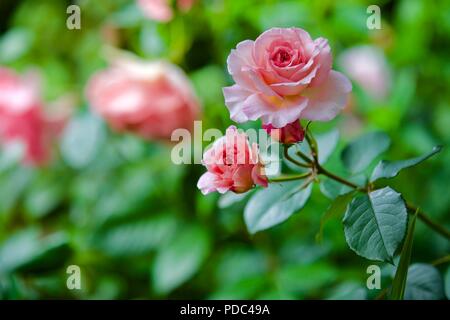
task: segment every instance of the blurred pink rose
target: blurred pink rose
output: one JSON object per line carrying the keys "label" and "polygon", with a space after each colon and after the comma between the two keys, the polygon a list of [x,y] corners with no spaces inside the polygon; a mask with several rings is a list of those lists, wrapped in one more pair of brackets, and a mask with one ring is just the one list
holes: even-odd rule
{"label": "blurred pink rose", "polygon": [[127,131],[132,132],[146,139],[159,139],[166,140],[170,139],[173,130],[180,128],[192,129],[194,120],[198,117],[200,110],[199,105],[189,81],[181,69],[174,65],[163,61],[146,62],[135,57],[122,55],[113,61],[113,66],[94,75],[87,85],[87,96],[92,108],[106,120],[116,131]]}
{"label": "blurred pink rose", "polygon": [[[170,21],[173,17],[173,11],[170,5],[170,0],[138,0],[138,4],[141,9],[145,15],[149,18],[157,21],[166,22]],[[181,11],[186,12],[190,10],[195,0],[178,0],[177,3],[178,6]]]}
{"label": "blurred pink rose", "polygon": [[28,74],[21,78],[11,70],[0,67],[0,143],[5,144],[16,142],[21,143],[24,147],[25,154],[24,155],[26,163],[36,165],[42,165],[48,160],[50,150],[49,139],[52,134],[52,126],[47,120],[39,94],[38,80],[34,74]]}
{"label": "blurred pink rose", "polygon": [[272,138],[284,144],[292,144],[303,141],[305,133],[304,129],[301,125],[299,120],[295,120],[297,121],[292,122],[281,128],[275,128],[270,124],[266,125],[262,124],[262,128],[265,129],[268,134],[272,136]]}
{"label": "blurred pink rose", "polygon": [[298,119],[304,119],[326,121],[333,119],[345,105],[348,95],[351,90],[351,83],[344,75],[331,69],[332,63],[332,57],[327,39],[319,38],[313,41],[307,32],[299,28],[273,28],[263,33],[254,41],[246,40],[238,44],[236,49],[232,51],[227,60],[229,72],[237,84],[224,88],[225,102],[230,112],[231,119],[237,122],[243,122],[261,118],[264,123],[280,128]]}
{"label": "blurred pink rose", "polygon": [[372,46],[358,46],[344,51],[339,57],[338,62],[343,71],[354,81],[358,84],[372,97],[378,99],[382,99],[386,97],[389,91],[391,82],[389,66],[383,53],[380,49]]}
{"label": "blurred pink rose", "polygon": [[206,151],[203,157],[203,163],[206,167],[208,171],[200,177],[197,186],[204,194],[216,191],[223,194],[227,191],[232,191],[236,193],[242,193],[247,191],[252,188],[255,184],[267,187],[268,181],[263,172],[263,166],[259,160],[258,147],[255,143],[250,147],[246,134],[238,132],[236,127],[231,126],[227,130],[225,136],[215,141],[212,147]]}

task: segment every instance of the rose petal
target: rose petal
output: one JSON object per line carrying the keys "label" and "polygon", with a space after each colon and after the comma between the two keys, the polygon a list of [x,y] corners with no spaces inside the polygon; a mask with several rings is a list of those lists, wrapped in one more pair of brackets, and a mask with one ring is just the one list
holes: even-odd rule
{"label": "rose petal", "polygon": [[223,88],[223,92],[225,99],[225,104],[230,112],[230,118],[234,121],[240,123],[248,121],[248,117],[243,111],[245,102],[249,96],[253,94],[253,93],[243,88],[238,85],[234,85],[232,86]]}
{"label": "rose petal", "polygon": [[319,68],[314,78],[311,82],[311,86],[320,86],[326,80],[329,75],[332,65],[332,59],[331,50],[327,40],[323,38],[319,38],[314,41],[319,51],[319,54],[317,58]]}
{"label": "rose petal", "polygon": [[263,123],[270,124],[278,128],[285,126],[285,125],[298,119],[302,111],[307,105],[308,100],[306,98],[299,96],[286,98],[277,101],[270,105],[261,95],[255,94],[245,100],[243,112],[248,116],[249,120],[255,120],[261,117]]}
{"label": "rose petal", "polygon": [[307,107],[301,112],[301,118],[312,120],[324,121],[328,121],[332,119],[342,110],[346,103],[348,95],[352,88],[351,82],[342,74],[333,70],[330,73],[328,78],[321,86],[312,88],[305,91],[305,95],[308,99]]}

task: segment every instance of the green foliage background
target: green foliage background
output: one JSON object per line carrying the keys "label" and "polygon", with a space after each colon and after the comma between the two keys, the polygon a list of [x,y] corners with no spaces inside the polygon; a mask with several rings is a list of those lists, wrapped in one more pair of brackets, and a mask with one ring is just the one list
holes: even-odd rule
{"label": "green foliage background", "polygon": [[[314,38],[321,36],[328,38],[335,57],[345,49],[358,44],[373,44],[385,50],[392,72],[391,94],[382,101],[373,100],[355,84],[354,108],[330,123],[313,125],[317,133],[339,127],[342,139],[326,166],[338,172],[344,172],[338,156],[345,142],[365,131],[384,130],[392,138],[392,145],[384,158],[401,159],[424,154],[437,144],[448,145],[450,138],[450,2],[417,0],[377,1],[382,13],[382,31],[371,31],[366,28],[366,8],[374,1],[316,1],[200,0],[188,14],[179,13],[169,24],[160,24],[144,18],[132,0],[80,0],[82,30],[66,29],[66,9],[71,1],[51,0],[2,0],[0,4],[0,64],[22,71],[35,66],[42,72],[44,95],[49,102],[69,92],[76,96],[79,110],[60,141],[58,156],[49,168],[29,169],[12,161],[3,153],[0,162],[0,299],[72,298],[103,299],[127,298],[263,298],[278,299],[339,298],[360,299],[377,297],[379,290],[366,289],[366,268],[373,263],[357,256],[347,246],[340,217],[333,217],[325,224],[321,241],[316,240],[322,216],[330,202],[315,186],[307,206],[283,224],[251,236],[244,225],[243,212],[247,197],[201,195],[195,185],[203,169],[200,165],[176,166],[170,162],[170,146],[159,143],[148,143],[130,135],[118,135],[111,132],[101,120],[89,114],[83,91],[89,76],[106,65],[101,53],[105,44],[118,46],[148,59],[164,57],[179,65],[188,73],[203,104],[203,128],[218,128],[223,131],[231,123],[220,88],[232,83],[226,69],[226,57],[239,41],[255,38],[267,28],[296,26],[308,30]],[[450,149],[446,146],[440,154],[428,162],[400,174],[393,183],[396,190],[444,225],[450,226]],[[411,261],[430,262],[449,253],[450,243],[417,221]],[[73,264],[80,266],[82,274],[82,290],[68,290],[66,268]],[[383,271],[383,288],[392,281],[393,266],[379,263]],[[439,264],[438,269],[444,273],[449,284],[448,264]],[[258,122],[240,127],[259,127]]]}

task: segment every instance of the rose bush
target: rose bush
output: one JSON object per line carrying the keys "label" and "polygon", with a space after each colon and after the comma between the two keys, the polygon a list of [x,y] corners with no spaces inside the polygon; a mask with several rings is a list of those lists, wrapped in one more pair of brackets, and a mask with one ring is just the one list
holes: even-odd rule
{"label": "rose bush", "polygon": [[303,141],[305,132],[300,123],[301,122],[297,120],[288,124],[282,128],[276,128],[272,126],[274,125],[268,124],[263,124],[262,128],[266,130],[266,131],[274,140],[284,144],[294,144]]}

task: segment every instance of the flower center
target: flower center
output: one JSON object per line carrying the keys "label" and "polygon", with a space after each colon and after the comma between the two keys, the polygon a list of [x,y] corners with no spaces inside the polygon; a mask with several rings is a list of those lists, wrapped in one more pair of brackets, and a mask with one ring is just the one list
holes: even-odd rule
{"label": "flower center", "polygon": [[287,48],[277,48],[271,57],[274,64],[275,65],[279,67],[284,67],[290,64],[290,63],[292,59],[292,55],[289,49]]}

